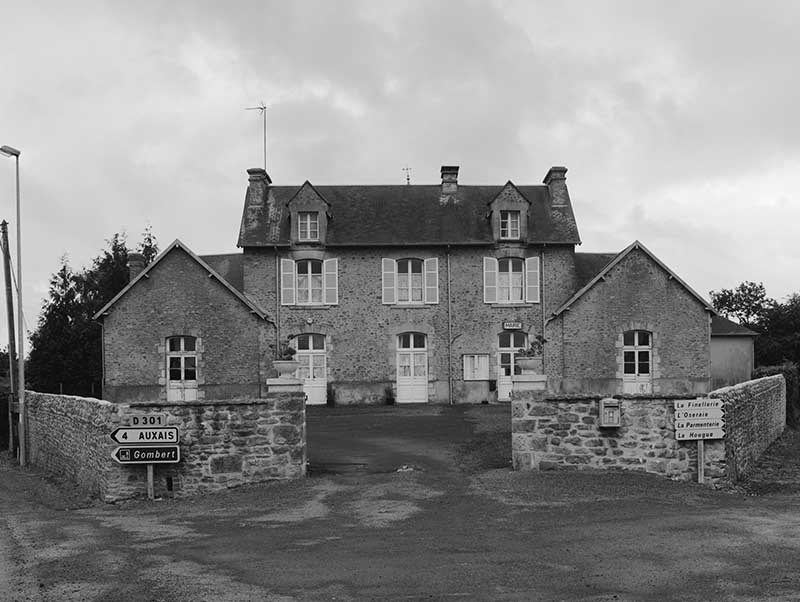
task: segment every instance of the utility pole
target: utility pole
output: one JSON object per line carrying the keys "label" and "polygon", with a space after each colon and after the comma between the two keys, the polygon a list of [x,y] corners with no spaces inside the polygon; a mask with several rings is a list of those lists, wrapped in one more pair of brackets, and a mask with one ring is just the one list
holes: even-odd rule
{"label": "utility pole", "polygon": [[10,269],[10,257],[7,222],[4,219],[0,224],[0,245],[2,243],[3,261],[5,276],[5,285],[7,305],[7,311],[9,335],[8,347],[9,367],[9,383],[10,389],[8,403],[9,433],[9,452],[13,453],[14,449],[14,444],[13,413],[12,406],[16,398],[15,383],[16,361],[16,350],[14,324],[13,296]]}
{"label": "utility pole", "polygon": [[259,105],[254,107],[246,107],[245,110],[257,110],[261,111],[263,123],[263,153],[264,169],[266,172],[267,164],[267,107],[263,101]]}

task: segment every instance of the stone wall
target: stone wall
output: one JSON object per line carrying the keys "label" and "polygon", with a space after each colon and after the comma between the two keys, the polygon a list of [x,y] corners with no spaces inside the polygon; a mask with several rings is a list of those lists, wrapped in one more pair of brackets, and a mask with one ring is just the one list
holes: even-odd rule
{"label": "stone wall", "polygon": [[155,496],[184,496],[214,491],[240,485],[278,479],[298,478],[305,475],[306,445],[304,396],[302,392],[268,393],[266,398],[170,404],[163,402],[136,402],[121,404],[92,399],[28,392],[26,396],[28,410],[29,464],[71,479],[81,489],[108,502],[146,495],[146,465],[120,465],[111,457],[117,445],[110,437],[115,428],[130,424],[131,415],[166,414],[166,426],[173,426],[179,429],[181,461],[176,464],[156,464],[154,470]]}
{"label": "stone wall", "polygon": [[[618,397],[621,413],[621,427],[611,428],[598,426],[600,396],[579,395],[569,396],[553,396],[545,392],[531,391],[514,391],[512,402],[512,455],[514,468],[518,470],[609,468],[636,470],[660,474],[678,480],[697,479],[697,441],[676,441],[674,422],[674,402],[681,397]],[[785,383],[781,375],[757,380],[714,392],[710,396],[724,400],[726,438],[719,440],[705,440],[705,482],[715,484],[725,480],[736,481],[782,431],[785,423]]]}
{"label": "stone wall", "polygon": [[725,403],[726,445],[728,473],[733,481],[746,474],[753,464],[773,441],[782,433],[786,423],[786,383],[783,375],[775,375],[712,391],[710,397],[723,399]]}

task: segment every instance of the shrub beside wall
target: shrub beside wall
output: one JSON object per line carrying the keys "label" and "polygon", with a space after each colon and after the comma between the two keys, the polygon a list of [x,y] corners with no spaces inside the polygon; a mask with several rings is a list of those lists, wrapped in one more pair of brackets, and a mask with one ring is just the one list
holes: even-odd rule
{"label": "shrub beside wall", "polygon": [[305,412],[303,392],[270,393],[266,398],[184,403],[180,405],[156,402],[117,404],[94,399],[26,392],[28,402],[29,464],[68,477],[81,489],[108,502],[146,495],[146,465],[121,465],[111,458],[116,445],[109,436],[116,427],[129,425],[132,414],[166,414],[167,426],[175,426],[179,429],[181,460],[178,464],[155,464],[155,494],[182,496],[213,491],[244,484],[270,480],[296,478],[305,475],[306,453]]}

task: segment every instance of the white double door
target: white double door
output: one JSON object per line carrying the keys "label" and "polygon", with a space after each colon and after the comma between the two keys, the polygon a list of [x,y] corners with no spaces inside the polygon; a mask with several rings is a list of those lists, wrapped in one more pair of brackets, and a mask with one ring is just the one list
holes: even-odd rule
{"label": "white double door", "polygon": [[310,405],[324,405],[327,400],[327,360],[324,335],[316,334],[303,334],[297,336],[293,341],[296,351],[296,359],[300,364],[296,372],[296,377],[303,382],[303,390],[307,397],[306,403]]}
{"label": "white double door", "polygon": [[497,393],[498,401],[510,401],[511,392],[513,384],[512,379],[514,374],[519,374],[519,370],[516,365],[515,359],[516,355],[519,350],[527,347],[527,337],[524,332],[512,331],[507,331],[499,334],[497,356],[498,364]]}
{"label": "white double door", "polygon": [[397,390],[396,401],[400,403],[424,403],[428,401],[428,365],[427,336],[421,333],[403,333],[398,336],[397,341],[396,370],[396,386]]}

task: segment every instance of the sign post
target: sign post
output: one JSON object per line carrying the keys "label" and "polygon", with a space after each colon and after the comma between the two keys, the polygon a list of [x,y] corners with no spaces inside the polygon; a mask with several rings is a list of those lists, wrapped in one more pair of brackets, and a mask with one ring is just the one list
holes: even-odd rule
{"label": "sign post", "polygon": [[722,400],[718,399],[699,398],[692,400],[674,400],[674,415],[675,437],[677,441],[697,440],[698,483],[704,483],[704,466],[705,462],[704,441],[708,439],[723,439],[725,435],[724,405]]}
{"label": "sign post", "polygon": [[154,500],[154,463],[176,463],[180,461],[179,432],[176,427],[166,427],[167,419],[166,414],[149,414],[131,416],[130,426],[116,428],[109,436],[116,443],[120,444],[112,454],[113,459],[120,464],[146,464],[147,476],[147,495],[150,500]]}

